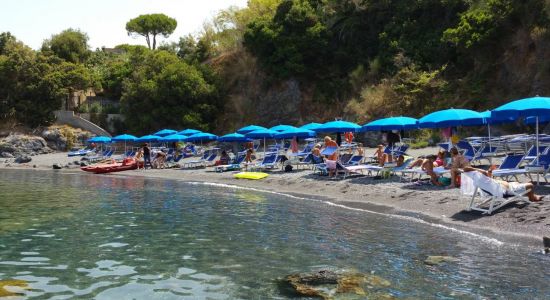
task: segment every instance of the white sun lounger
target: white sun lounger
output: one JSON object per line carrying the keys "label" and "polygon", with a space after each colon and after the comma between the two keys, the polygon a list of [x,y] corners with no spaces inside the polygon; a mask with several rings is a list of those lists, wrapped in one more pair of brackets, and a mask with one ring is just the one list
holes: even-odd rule
{"label": "white sun lounger", "polygon": [[500,208],[512,202],[519,201],[526,201],[528,202],[526,197],[527,191],[521,194],[516,193],[512,191],[508,191],[499,183],[495,180],[475,171],[470,172],[465,172],[461,174],[461,193],[462,195],[471,197],[470,202],[467,208],[469,211],[474,210],[482,212],[489,215]]}

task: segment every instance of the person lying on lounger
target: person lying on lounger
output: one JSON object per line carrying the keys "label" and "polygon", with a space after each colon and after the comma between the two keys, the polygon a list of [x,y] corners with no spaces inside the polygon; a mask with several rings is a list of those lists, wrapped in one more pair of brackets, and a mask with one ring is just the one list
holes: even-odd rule
{"label": "person lying on lounger", "polygon": [[[493,180],[501,185],[504,189],[506,191],[505,196],[510,195],[527,193],[526,195],[531,202],[537,202],[542,200],[546,196],[536,195],[534,192],[534,185],[531,183],[507,182],[509,181],[494,179]],[[497,167],[493,165],[487,170],[480,169],[469,166],[463,168],[463,172],[469,172],[476,171],[488,177],[492,178],[492,171]]]}
{"label": "person lying on lounger", "polygon": [[[433,166],[436,167],[442,167],[440,166],[446,167],[445,158],[446,151],[439,151],[436,158],[433,162]],[[418,167],[422,166],[425,162],[426,158],[424,157],[420,157],[410,164],[411,165],[406,168],[412,169],[410,168]]]}

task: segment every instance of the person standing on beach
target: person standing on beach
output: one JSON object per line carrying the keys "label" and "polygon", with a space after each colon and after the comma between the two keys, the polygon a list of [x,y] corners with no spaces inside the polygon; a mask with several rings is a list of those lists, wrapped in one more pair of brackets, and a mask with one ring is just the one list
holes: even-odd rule
{"label": "person standing on beach", "polygon": [[151,158],[151,151],[147,143],[145,143],[143,147],[143,154],[144,166],[143,164],[144,170],[147,169],[147,163],[152,169]]}

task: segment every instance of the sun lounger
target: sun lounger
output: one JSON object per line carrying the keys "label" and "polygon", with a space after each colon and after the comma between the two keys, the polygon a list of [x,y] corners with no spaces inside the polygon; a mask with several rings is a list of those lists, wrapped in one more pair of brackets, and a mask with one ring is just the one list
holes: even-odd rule
{"label": "sun lounger", "polygon": [[473,171],[471,172],[466,172],[461,174],[461,194],[465,196],[470,196],[471,198],[470,202],[467,208],[469,211],[474,210],[482,212],[489,215],[500,208],[512,202],[519,201],[527,201],[526,197],[527,191],[521,194],[509,190],[505,190],[501,184],[494,180],[480,173],[480,172]]}
{"label": "sun lounger", "polygon": [[362,165],[346,166],[341,163],[341,162],[337,161],[336,164],[336,173],[339,174],[343,174],[343,175],[344,180],[347,176],[354,174],[363,175],[367,172],[367,174],[371,174],[372,170],[373,170],[372,167],[376,167],[377,166],[369,165]]}
{"label": "sun lounger", "polygon": [[267,153],[264,157],[261,162],[260,162],[255,165],[251,166],[251,169],[261,169],[259,170],[267,169],[271,169],[275,168],[278,163],[278,155],[275,151],[271,153]]}
{"label": "sun lounger", "polygon": [[[532,162],[536,159],[537,155],[537,149],[535,145],[533,145],[527,152],[525,156],[524,155],[524,160],[531,162]],[[539,146],[538,149],[539,156],[546,153],[548,151],[549,147],[547,146]]]}
{"label": "sun lounger", "polygon": [[[212,161],[217,155],[217,154],[216,151],[212,150],[206,150],[203,154],[201,158],[198,160],[186,162],[183,164],[182,168],[191,168],[200,166],[204,166],[209,160]],[[216,155],[213,159],[211,159],[212,155]]]}
{"label": "sun lounger", "polygon": [[355,155],[351,157],[345,165],[352,166],[360,165],[362,161],[365,158],[361,155]]}
{"label": "sun lounger", "polygon": [[[427,175],[426,171],[422,170],[423,169],[419,167],[417,168],[413,168],[411,169],[405,168],[399,171],[403,174],[403,178],[406,178],[406,174],[412,175],[411,176],[409,181],[411,182],[415,179],[416,175],[418,178],[416,179],[420,180],[423,176],[427,176]],[[440,176],[447,173],[450,173],[450,170],[446,169],[443,167],[436,167],[432,169],[437,176]]]}
{"label": "sun lounger", "polygon": [[500,166],[496,169],[492,171],[493,177],[501,177],[507,179],[513,176],[517,181],[517,175],[523,174],[527,173],[525,169],[520,169],[519,167],[524,158],[524,155],[507,155],[503,160]]}
{"label": "sun lounger", "polygon": [[350,153],[345,153],[340,156],[338,160],[340,160],[338,161],[344,165],[347,165],[350,160],[351,159],[353,155]]}
{"label": "sun lounger", "polygon": [[241,163],[243,162],[246,157],[246,153],[239,153],[230,164],[225,165],[221,165],[215,166],[215,171],[218,172],[230,171],[234,170],[238,170],[242,169]]}

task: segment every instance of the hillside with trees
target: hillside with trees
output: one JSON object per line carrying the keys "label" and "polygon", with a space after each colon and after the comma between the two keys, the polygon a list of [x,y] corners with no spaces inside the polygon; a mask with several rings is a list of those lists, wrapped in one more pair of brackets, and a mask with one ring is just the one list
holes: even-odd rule
{"label": "hillside with trees", "polygon": [[89,49],[84,31],[68,29],[47,39],[39,51],[33,51],[9,33],[0,34],[0,114],[2,120],[33,126],[45,125],[52,121],[52,111],[62,106],[63,101],[73,90],[92,88],[102,95],[120,103],[119,110],[126,118],[125,129],[140,134],[166,127],[181,128],[190,127],[217,132],[227,132],[249,123],[272,125],[283,123],[298,124],[311,121],[324,121],[339,117],[363,123],[376,118],[393,115],[421,116],[434,110],[452,107],[464,107],[480,110],[489,109],[513,99],[537,95],[550,95],[550,51],[548,47],[550,2],[542,0],[419,0],[250,0],[246,8],[227,8],[207,22],[199,34],[180,37],[177,43],[158,42],[157,36],[169,37],[178,23],[167,16],[148,15],[129,20],[126,27],[129,34],[146,37],[149,47],[122,45],[117,46],[118,53]]}

